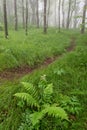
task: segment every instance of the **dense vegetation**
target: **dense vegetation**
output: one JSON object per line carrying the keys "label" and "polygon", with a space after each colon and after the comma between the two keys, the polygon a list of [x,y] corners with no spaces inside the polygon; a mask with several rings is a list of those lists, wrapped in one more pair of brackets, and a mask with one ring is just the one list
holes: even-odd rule
{"label": "dense vegetation", "polygon": [[[45,35],[39,30],[30,28],[29,33],[30,35],[26,37],[23,33],[23,29],[17,32],[10,31],[10,36],[7,40],[3,38],[3,32],[0,36],[1,40],[0,41],[0,74],[6,69],[10,69],[14,68],[28,65],[31,67],[35,67],[35,66],[43,63],[46,58],[57,56],[63,53],[62,57],[57,59],[47,67],[39,68],[30,74],[24,76],[17,80],[13,79],[12,81],[0,78],[0,130],[79,130],[86,130],[87,128],[87,89],[87,34],[81,35],[78,31],[72,30],[68,31],[64,30],[59,34],[56,29],[49,29],[47,35]],[[71,52],[67,52],[66,48],[70,46],[72,37],[75,40],[73,44],[75,45],[75,50]],[[23,94],[29,94],[26,96]]]}

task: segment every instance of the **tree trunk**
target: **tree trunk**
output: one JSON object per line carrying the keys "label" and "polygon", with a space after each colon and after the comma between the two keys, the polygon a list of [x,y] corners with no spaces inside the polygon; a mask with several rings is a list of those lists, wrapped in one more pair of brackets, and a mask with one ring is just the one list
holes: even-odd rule
{"label": "tree trunk", "polygon": [[44,0],[44,32],[46,35],[47,31],[47,24],[46,13],[47,1],[48,0]]}
{"label": "tree trunk", "polygon": [[75,0],[74,9],[75,9],[74,18],[74,29],[76,29],[77,21],[77,17],[76,19],[77,13],[77,5],[76,4],[77,0]]}
{"label": "tree trunk", "polygon": [[57,17],[56,13],[57,15],[56,10],[56,0],[55,0],[55,28],[56,26],[57,19],[56,18]]}
{"label": "tree trunk", "polygon": [[68,13],[67,20],[67,24],[66,28],[69,29],[70,19],[70,13],[72,0],[69,0],[69,4]]}
{"label": "tree trunk", "polygon": [[15,18],[15,31],[19,30],[18,29],[18,23],[17,10],[17,0],[14,0],[14,6]]}
{"label": "tree trunk", "polygon": [[85,24],[86,12],[87,4],[87,0],[85,0],[85,4],[83,9],[83,13],[82,24],[81,33],[84,34],[85,30]]}
{"label": "tree trunk", "polygon": [[39,28],[39,1],[37,0],[36,4],[37,2],[37,9],[36,13],[37,17],[37,28]]}
{"label": "tree trunk", "polygon": [[22,14],[23,24],[23,28],[25,28],[25,24],[24,15],[24,0],[22,0]]}
{"label": "tree trunk", "polygon": [[28,0],[26,0],[26,23],[25,30],[27,36],[28,33]]}
{"label": "tree trunk", "polygon": [[58,12],[59,20],[59,25],[58,29],[59,27],[59,33],[60,31],[60,27],[61,29],[60,24],[60,12],[61,0],[59,0]]}
{"label": "tree trunk", "polygon": [[65,12],[64,8],[65,4],[65,0],[63,0],[62,3],[62,18],[63,16],[62,21],[62,28],[65,28]]}
{"label": "tree trunk", "polygon": [[4,26],[5,34],[5,38],[8,38],[8,28],[7,19],[7,15],[6,4],[6,0],[3,0],[3,4],[4,14]]}
{"label": "tree trunk", "polygon": [[47,29],[49,25],[49,21],[50,9],[50,0],[48,0],[48,7],[47,18]]}

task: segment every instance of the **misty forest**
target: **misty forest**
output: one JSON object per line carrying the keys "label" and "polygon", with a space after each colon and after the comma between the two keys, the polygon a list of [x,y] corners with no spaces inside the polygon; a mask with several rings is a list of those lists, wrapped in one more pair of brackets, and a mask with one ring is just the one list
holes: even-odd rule
{"label": "misty forest", "polygon": [[87,130],[87,0],[0,0],[0,130]]}

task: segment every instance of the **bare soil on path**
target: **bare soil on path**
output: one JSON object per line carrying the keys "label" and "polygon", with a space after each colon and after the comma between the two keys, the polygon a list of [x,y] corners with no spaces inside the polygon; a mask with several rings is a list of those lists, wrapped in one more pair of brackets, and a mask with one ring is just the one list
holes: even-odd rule
{"label": "bare soil on path", "polygon": [[[38,65],[33,68],[29,67],[28,65],[15,68],[11,69],[7,69],[1,72],[0,73],[0,79],[9,80],[19,79],[20,78],[27,74],[29,74],[35,70],[40,69],[44,67],[46,67],[50,64],[54,62],[54,61],[60,59],[58,58],[63,57],[64,52],[63,54],[57,56],[51,57],[50,57],[46,59],[45,60],[41,65]],[[74,50],[75,48],[75,39],[73,36],[71,39],[70,45],[67,49],[66,47],[66,52],[68,53]]]}

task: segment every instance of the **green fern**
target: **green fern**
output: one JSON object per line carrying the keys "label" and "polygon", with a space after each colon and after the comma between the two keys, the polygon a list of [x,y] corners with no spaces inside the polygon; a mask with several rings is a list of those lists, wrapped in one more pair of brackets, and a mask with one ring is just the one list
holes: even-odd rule
{"label": "green fern", "polygon": [[27,104],[31,106],[31,107],[36,106],[34,107],[39,107],[39,104],[37,102],[30,94],[26,93],[17,93],[13,96],[19,97],[18,98],[22,99],[27,102]]}
{"label": "green fern", "polygon": [[59,107],[56,107],[50,106],[46,108],[39,112],[35,112],[32,114],[30,116],[33,126],[37,124],[37,122],[38,124],[40,120],[42,120],[45,115],[48,114],[48,116],[55,117],[56,118],[60,118],[61,120],[65,120],[64,119],[68,121],[68,117],[66,113],[63,108]]}
{"label": "green fern", "polygon": [[43,94],[44,100],[47,104],[47,102],[50,103],[51,103],[51,100],[53,92],[53,84],[48,84],[46,88],[44,89]]}
{"label": "green fern", "polygon": [[45,116],[47,113],[47,116],[58,118],[61,120],[68,120],[68,118],[67,114],[63,108],[59,107],[58,106],[57,108],[58,104],[54,105],[56,104],[52,104],[52,100],[53,88],[53,84],[51,83],[52,84],[47,84],[47,82],[46,81],[42,81],[42,79],[38,85],[37,90],[32,84],[24,82],[22,82],[23,86],[23,88],[28,92],[26,93],[16,93],[15,96],[27,102],[27,104],[33,108],[36,107],[38,108],[37,111],[33,110],[35,111],[31,114],[30,115],[30,119],[32,123],[33,127],[34,126],[40,122],[40,120],[42,120]]}
{"label": "green fern", "polygon": [[38,100],[39,96],[39,95],[36,88],[33,86],[33,84],[25,82],[22,82],[23,88],[31,95],[36,99]]}

